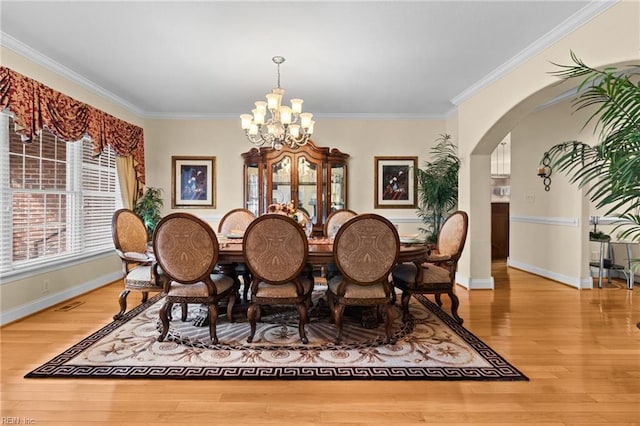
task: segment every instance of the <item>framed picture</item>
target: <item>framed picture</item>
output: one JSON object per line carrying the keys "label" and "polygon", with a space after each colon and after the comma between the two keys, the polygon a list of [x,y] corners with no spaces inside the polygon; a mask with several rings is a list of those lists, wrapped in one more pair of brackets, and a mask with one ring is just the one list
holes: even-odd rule
{"label": "framed picture", "polygon": [[172,208],[216,208],[215,174],[216,168],[216,157],[200,157],[172,156]]}
{"label": "framed picture", "polygon": [[375,208],[416,208],[417,204],[416,195],[417,182],[415,172],[418,161],[418,157],[375,157],[375,167],[374,171],[375,179],[375,187],[374,191],[375,197],[374,204]]}

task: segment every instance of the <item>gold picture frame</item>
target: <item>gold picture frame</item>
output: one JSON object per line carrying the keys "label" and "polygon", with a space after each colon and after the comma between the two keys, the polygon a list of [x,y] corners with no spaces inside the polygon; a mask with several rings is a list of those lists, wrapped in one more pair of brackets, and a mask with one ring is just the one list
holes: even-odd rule
{"label": "gold picture frame", "polygon": [[171,204],[172,208],[216,208],[216,157],[186,156],[172,156],[171,179],[172,179]]}
{"label": "gold picture frame", "polygon": [[383,208],[416,208],[417,204],[416,194],[417,190],[417,181],[415,172],[418,162],[418,157],[412,156],[405,157],[401,156],[376,156],[374,159],[374,174],[375,178],[374,199],[374,206],[376,209]]}

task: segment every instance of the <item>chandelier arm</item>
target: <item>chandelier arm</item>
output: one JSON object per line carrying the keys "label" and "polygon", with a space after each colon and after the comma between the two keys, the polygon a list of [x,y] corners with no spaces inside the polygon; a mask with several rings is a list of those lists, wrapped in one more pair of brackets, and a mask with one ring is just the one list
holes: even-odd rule
{"label": "chandelier arm", "polygon": [[249,130],[245,130],[245,133],[248,140],[253,144],[257,146],[262,146],[267,142],[262,136],[260,133],[253,135],[249,133]]}

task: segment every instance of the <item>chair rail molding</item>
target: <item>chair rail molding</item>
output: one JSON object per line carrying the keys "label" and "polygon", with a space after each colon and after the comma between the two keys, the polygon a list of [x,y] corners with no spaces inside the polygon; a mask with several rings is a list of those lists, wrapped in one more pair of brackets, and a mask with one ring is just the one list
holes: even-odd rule
{"label": "chair rail molding", "polygon": [[552,217],[538,216],[516,215],[510,215],[509,219],[511,222],[530,223],[565,226],[574,227],[578,227],[580,222],[578,217]]}

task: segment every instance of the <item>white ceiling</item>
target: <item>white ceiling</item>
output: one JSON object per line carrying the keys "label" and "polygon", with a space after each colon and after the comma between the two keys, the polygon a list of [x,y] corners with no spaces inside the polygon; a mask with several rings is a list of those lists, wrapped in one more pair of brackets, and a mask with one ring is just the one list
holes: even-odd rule
{"label": "white ceiling", "polygon": [[281,69],[281,86],[287,90],[285,98],[299,97],[305,100],[304,109],[320,117],[444,117],[455,109],[455,104],[486,83],[531,56],[606,8],[612,2],[568,1],[271,1],[183,1],[179,2],[157,1],[1,1],[1,44],[77,80],[144,117],[226,117],[248,112],[276,83],[276,67],[270,59],[277,54],[287,58]]}

